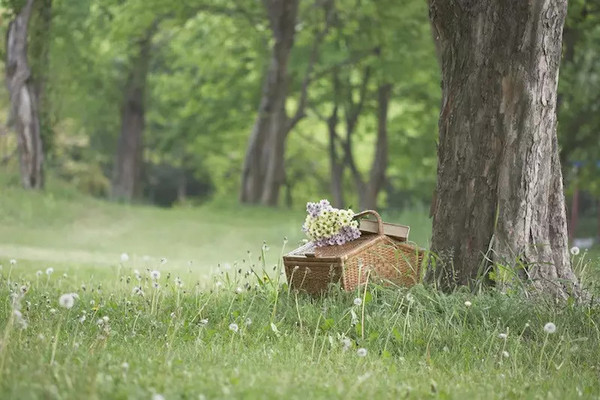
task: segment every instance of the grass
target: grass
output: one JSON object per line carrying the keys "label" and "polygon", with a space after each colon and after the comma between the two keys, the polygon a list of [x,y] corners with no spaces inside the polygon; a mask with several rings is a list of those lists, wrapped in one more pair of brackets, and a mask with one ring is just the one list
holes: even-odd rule
{"label": "grass", "polygon": [[[146,207],[109,204],[60,190],[42,194],[27,194],[17,189],[3,190],[0,199],[0,285],[0,390],[1,398],[88,399],[150,399],[159,393],[167,399],[235,398],[256,399],[301,398],[445,398],[597,398],[600,391],[600,308],[586,304],[555,304],[490,290],[477,296],[463,289],[449,296],[420,285],[409,290],[383,288],[373,285],[361,292],[345,293],[334,287],[328,297],[315,299],[289,291],[277,265],[283,236],[289,236],[288,250],[301,238],[297,230],[303,213],[213,205],[192,209],[162,210]],[[578,270],[593,278],[600,267],[595,256],[581,254],[574,261],[584,260]],[[397,220],[427,232],[427,218],[414,215]],[[78,298],[70,309],[59,306],[60,295],[76,292]],[[548,335],[543,328],[548,321],[556,324],[556,332]],[[264,239],[271,245],[265,257],[260,250]],[[128,252],[130,260],[119,262],[121,252]],[[162,272],[156,281],[150,276],[153,269]],[[357,350],[365,348],[367,355],[361,358]],[[49,266],[55,270],[48,276],[45,271]],[[365,300],[356,306],[355,298]]]}

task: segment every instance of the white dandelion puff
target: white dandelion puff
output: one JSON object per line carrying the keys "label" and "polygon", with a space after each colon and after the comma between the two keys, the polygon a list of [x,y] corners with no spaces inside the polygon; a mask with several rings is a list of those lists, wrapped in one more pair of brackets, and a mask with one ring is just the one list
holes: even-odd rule
{"label": "white dandelion puff", "polygon": [[40,270],[39,269],[36,273],[36,276],[39,277],[44,273]]}
{"label": "white dandelion puff", "polygon": [[502,355],[504,358],[509,358],[509,354],[508,351],[504,351],[503,350]]}
{"label": "white dandelion puff", "polygon": [[509,336],[505,333],[501,333],[497,336],[501,339],[507,339],[507,336]]}
{"label": "white dandelion puff", "polygon": [[150,274],[152,279],[155,280],[161,279],[160,278],[161,275],[159,271],[155,270],[152,270]]}
{"label": "white dandelion puff", "polygon": [[239,329],[238,325],[234,323],[231,323],[229,326],[229,330],[235,333],[237,333]]}
{"label": "white dandelion puff", "polygon": [[199,322],[202,327],[206,326],[208,323],[209,322],[208,319],[201,319]]}
{"label": "white dandelion puff", "polygon": [[109,317],[107,316],[103,316],[102,319],[104,323],[108,323],[109,321]]}
{"label": "white dandelion puff", "polygon": [[575,246],[574,246],[570,249],[570,253],[575,256],[579,254],[580,252],[580,251],[579,247]]}
{"label": "white dandelion puff", "polygon": [[345,351],[349,350],[351,346],[351,341],[350,339],[345,337],[341,340],[342,346],[342,350]]}
{"label": "white dandelion puff", "polygon": [[357,297],[358,298],[355,298],[353,302],[355,306],[361,306],[362,304],[362,299]]}
{"label": "white dandelion puff", "polygon": [[10,259],[10,262],[9,260],[10,265],[16,265],[17,263],[16,259]]}
{"label": "white dandelion puff", "polygon": [[242,289],[241,287],[237,287],[236,290],[236,294],[241,294],[243,290]]}
{"label": "white dandelion puff", "polygon": [[129,255],[126,253],[122,253],[120,256],[120,258],[121,262],[125,263],[125,262],[129,261]]}
{"label": "white dandelion puff", "polygon": [[464,304],[466,307],[471,307],[472,303],[469,301],[465,301]]}
{"label": "white dandelion puff", "polygon": [[360,357],[365,357],[367,354],[368,353],[366,348],[359,348],[357,351],[357,355]]}
{"label": "white dandelion puff", "polygon": [[167,258],[164,257],[160,259],[160,263],[164,265],[165,264],[167,263]]}
{"label": "white dandelion puff", "polygon": [[79,321],[80,323],[84,323],[86,319],[86,315],[82,315],[79,319]]}
{"label": "white dandelion puff", "polygon": [[550,322],[549,322],[545,324],[543,329],[547,334],[551,334],[555,333],[556,329],[556,325],[554,323]]}
{"label": "white dandelion puff", "polygon": [[74,296],[70,293],[66,294],[64,294],[60,296],[59,301],[59,305],[64,308],[69,309],[73,307],[75,300]]}
{"label": "white dandelion puff", "polygon": [[246,326],[250,326],[252,323],[252,319],[250,318],[246,318],[245,323]]}
{"label": "white dandelion puff", "polygon": [[126,371],[129,369],[129,364],[127,362],[124,362],[121,364],[121,368]]}
{"label": "white dandelion puff", "polygon": [[48,311],[52,314],[55,314],[56,313],[56,309],[54,308],[52,308]]}
{"label": "white dandelion puff", "polygon": [[48,276],[50,276],[54,271],[55,270],[51,267],[50,267],[45,270],[47,271],[45,271]]}

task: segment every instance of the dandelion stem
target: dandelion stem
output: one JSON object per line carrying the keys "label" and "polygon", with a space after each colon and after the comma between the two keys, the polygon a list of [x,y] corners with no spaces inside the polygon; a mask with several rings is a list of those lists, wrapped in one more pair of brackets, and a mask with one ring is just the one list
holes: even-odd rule
{"label": "dandelion stem", "polygon": [[539,363],[538,368],[538,372],[541,377],[542,360],[544,353],[545,348],[547,344],[549,333],[546,333],[545,339],[540,353]]}

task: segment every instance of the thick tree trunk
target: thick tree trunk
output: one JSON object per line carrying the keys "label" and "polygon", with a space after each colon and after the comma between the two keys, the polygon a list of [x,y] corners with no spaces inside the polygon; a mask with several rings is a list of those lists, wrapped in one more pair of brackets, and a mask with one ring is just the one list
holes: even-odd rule
{"label": "thick tree trunk", "polygon": [[138,53],[134,59],[124,89],[124,96],[121,114],[121,129],[113,175],[111,195],[113,199],[130,201],[141,194],[141,181],[143,157],[143,134],[145,126],[145,91],[146,87],[152,35],[154,29],[151,29],[146,36],[140,41]]}
{"label": "thick tree trunk", "polygon": [[6,49],[7,58],[6,65],[6,81],[11,103],[11,115],[9,119],[14,126],[18,136],[18,145],[22,186],[27,189],[41,189],[44,185],[43,165],[44,161],[43,144],[40,129],[39,111],[35,86],[27,58],[28,26],[35,0],[27,0],[8,27]]}
{"label": "thick tree trunk", "polygon": [[37,0],[33,12],[30,34],[30,53],[32,61],[32,73],[34,77],[34,90],[36,95],[39,113],[40,125],[40,133],[44,146],[44,153],[47,155],[52,152],[53,144],[53,140],[50,111],[50,108],[46,97],[50,58],[49,54],[51,39],[52,13],[52,0]]}
{"label": "thick tree trunk", "polygon": [[290,54],[294,41],[295,29],[299,0],[264,0],[265,6],[269,16],[270,25],[274,41],[271,53],[271,59],[263,85],[261,99],[257,117],[250,136],[242,172],[242,178],[240,194],[240,201],[246,203],[262,203],[272,205],[277,203],[280,185],[283,181],[283,150],[287,133],[285,129],[287,122],[285,107],[287,96],[287,68]]}
{"label": "thick tree trunk", "polygon": [[389,84],[381,84],[378,89],[378,128],[376,145],[374,158],[370,173],[370,179],[367,185],[365,194],[363,200],[362,209],[375,209],[377,206],[377,197],[385,182],[386,176],[385,177],[388,161],[387,117],[392,86]]}
{"label": "thick tree trunk", "polygon": [[512,273],[508,276],[526,278],[534,288],[564,297],[578,285],[568,258],[566,214],[556,132],[556,97],[561,47],[561,38],[567,4],[567,0],[539,0],[512,2],[489,0],[474,2],[459,0],[451,2],[430,0],[430,16],[440,50],[442,73],[442,104],[439,122],[438,175],[433,215],[432,252],[439,257],[435,274],[430,274],[430,278],[438,278],[443,288],[471,284],[476,278],[484,278],[490,267],[489,261],[509,267]]}

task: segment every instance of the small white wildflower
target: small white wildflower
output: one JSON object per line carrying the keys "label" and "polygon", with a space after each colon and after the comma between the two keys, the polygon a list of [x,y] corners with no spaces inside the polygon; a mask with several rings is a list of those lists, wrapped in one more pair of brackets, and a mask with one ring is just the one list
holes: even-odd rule
{"label": "small white wildflower", "polygon": [[252,319],[250,318],[246,318],[245,323],[246,326],[250,326],[252,323]]}
{"label": "small white wildflower", "polygon": [[229,330],[235,333],[237,333],[239,329],[238,325],[234,323],[231,323],[229,326]]}
{"label": "small white wildflower", "polygon": [[48,311],[52,314],[55,314],[56,313],[56,309],[52,308]]}
{"label": "small white wildflower", "polygon": [[357,351],[357,355],[360,357],[365,357],[367,354],[367,349],[363,348],[359,348]]}
{"label": "small white wildflower", "polygon": [[95,300],[90,300],[89,304],[91,305],[89,306],[94,306],[95,304]]}
{"label": "small white wildflower", "polygon": [[26,292],[27,294],[28,288],[29,290],[28,286],[24,285],[23,284],[20,288],[21,293],[25,294]]}
{"label": "small white wildflower", "polygon": [[556,325],[554,323],[550,322],[549,322],[544,325],[544,330],[547,334],[551,334],[555,333],[556,329]]}
{"label": "small white wildflower", "polygon": [[170,316],[171,318],[175,318],[176,316],[175,312],[171,312]]}
{"label": "small white wildflower", "polygon": [[570,249],[571,254],[575,256],[579,254],[580,252],[580,251],[579,247],[575,246]]}
{"label": "small white wildflower", "polygon": [[356,298],[355,298],[353,302],[355,306],[361,306],[362,304],[362,299],[358,297]]}
{"label": "small white wildflower", "polygon": [[59,305],[64,308],[69,309],[73,307],[75,299],[71,293],[67,293],[69,294],[64,294],[60,296],[59,301]]}
{"label": "small white wildflower", "polygon": [[351,340],[348,338],[346,337],[341,340],[342,345],[342,349],[343,351],[347,351],[351,346]]}
{"label": "small white wildflower", "polygon": [[150,274],[152,279],[155,280],[161,279],[160,278],[161,275],[159,271],[155,270],[152,270]]}
{"label": "small white wildflower", "polygon": [[502,354],[503,357],[505,358],[509,358],[509,353],[507,351],[503,351]]}
{"label": "small white wildflower", "polygon": [[79,319],[79,321],[80,323],[84,323],[86,319],[86,315],[82,315]]}
{"label": "small white wildflower", "polygon": [[68,277],[67,273],[63,273],[63,278],[67,279],[66,278]]}
{"label": "small white wildflower", "polygon": [[236,294],[241,294],[243,291],[241,287],[237,287],[236,290]]}
{"label": "small white wildflower", "polygon": [[167,258],[164,258],[164,257],[160,259],[160,263],[163,264],[163,265],[167,263]]}
{"label": "small white wildflower", "polygon": [[39,277],[44,273],[40,270],[39,269],[36,273],[36,276]]}
{"label": "small white wildflower", "polygon": [[17,263],[16,259],[10,259],[10,262],[9,260],[10,265],[16,265]]}
{"label": "small white wildflower", "polygon": [[501,339],[507,339],[507,336],[509,336],[505,333],[501,333],[497,336]]}
{"label": "small white wildflower", "polygon": [[48,276],[50,276],[54,271],[55,270],[51,267],[50,267],[45,270],[47,271],[45,271]]}
{"label": "small white wildflower", "polygon": [[469,307],[473,304],[469,301],[465,301],[464,304],[466,307]]}
{"label": "small white wildflower", "polygon": [[109,317],[107,316],[103,316],[102,318],[104,322],[104,323],[108,323],[109,321]]}
{"label": "small white wildflower", "polygon": [[199,322],[201,326],[206,326],[208,323],[208,319],[203,319],[199,321]]}
{"label": "small white wildflower", "polygon": [[129,364],[127,362],[124,362],[121,364],[121,368],[126,371],[129,369]]}
{"label": "small white wildflower", "polygon": [[129,255],[126,253],[122,253],[120,256],[120,258],[121,262],[125,263],[125,262],[129,261]]}
{"label": "small white wildflower", "polygon": [[448,353],[450,350],[448,346],[444,346],[443,349],[444,352]]}

